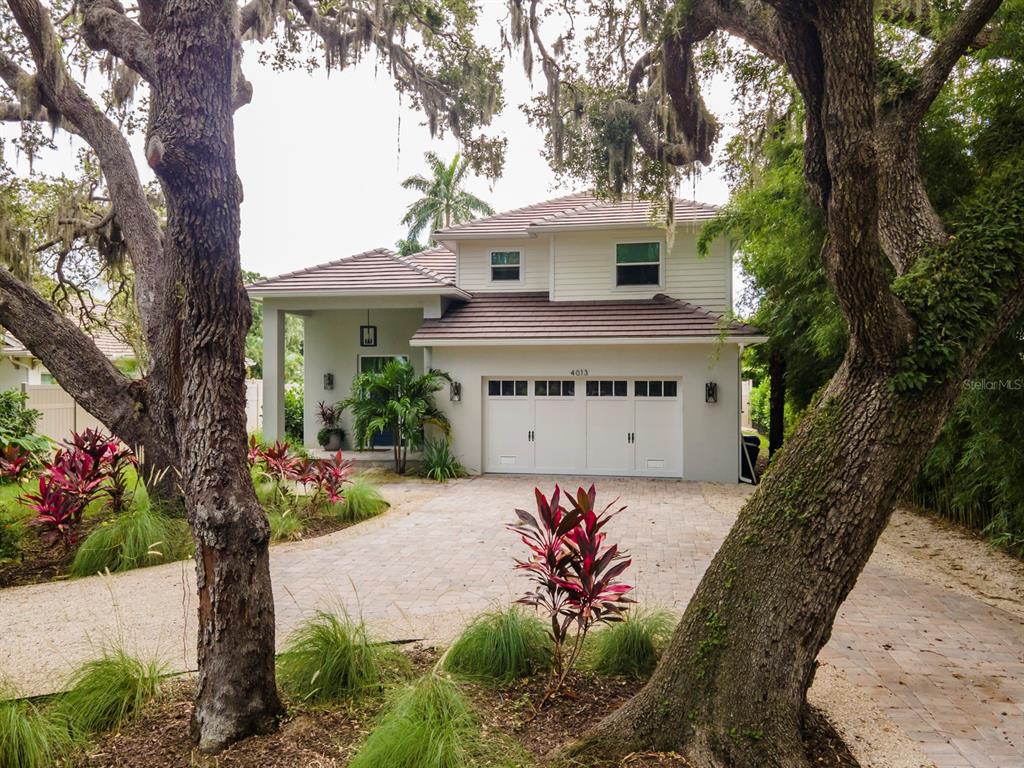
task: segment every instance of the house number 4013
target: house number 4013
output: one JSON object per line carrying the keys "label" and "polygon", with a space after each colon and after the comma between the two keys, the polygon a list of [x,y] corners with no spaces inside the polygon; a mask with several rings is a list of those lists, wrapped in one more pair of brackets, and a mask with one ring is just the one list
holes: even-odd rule
{"label": "house number 4013", "polygon": [[576,369],[572,369],[570,372],[571,375],[577,377],[584,377],[589,375],[589,370],[585,368],[578,368]]}

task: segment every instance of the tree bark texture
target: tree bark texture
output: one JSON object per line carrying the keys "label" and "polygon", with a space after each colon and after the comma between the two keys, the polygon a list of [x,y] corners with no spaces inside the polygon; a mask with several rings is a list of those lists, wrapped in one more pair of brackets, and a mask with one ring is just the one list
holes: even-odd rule
{"label": "tree bark texture", "polygon": [[236,45],[235,6],[228,0],[170,0],[161,6],[153,31],[156,80],[152,88],[146,156],[161,182],[167,204],[166,257],[175,263],[182,284],[181,389],[176,426],[187,512],[195,543],[199,598],[198,683],[191,733],[201,749],[213,752],[247,735],[271,730],[282,710],[275,683],[274,607],[269,574],[269,526],[251,484],[246,452],[244,367],[244,339],[252,313],[241,281],[239,249],[241,184],[235,168],[233,129],[233,57]]}

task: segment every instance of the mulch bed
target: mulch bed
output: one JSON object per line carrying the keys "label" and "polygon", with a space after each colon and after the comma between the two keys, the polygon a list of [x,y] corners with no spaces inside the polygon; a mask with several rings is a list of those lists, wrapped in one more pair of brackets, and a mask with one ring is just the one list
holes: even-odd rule
{"label": "mulch bed", "polygon": [[[354,705],[340,705],[325,710],[290,701],[287,715],[276,733],[247,739],[213,758],[193,751],[188,736],[193,681],[179,678],[166,684],[162,697],[152,703],[138,719],[93,744],[75,765],[81,768],[342,768],[348,764],[371,729],[383,706],[382,696]],[[588,672],[571,673],[564,693],[549,699],[541,710],[536,709],[544,697],[545,681],[536,677],[502,688],[468,684],[463,687],[479,716],[483,732],[516,740],[539,766],[554,747],[566,743],[609,714],[640,689],[642,682],[623,678],[603,678]],[[811,713],[805,733],[811,765],[817,768],[859,768],[823,715]],[[677,754],[633,754],[619,764],[625,768],[687,768],[691,764]],[[407,649],[417,674],[428,670],[438,656],[431,649],[411,648]]]}
{"label": "mulch bed", "polygon": [[[75,548],[67,549],[59,543],[51,545],[45,544],[32,527],[27,526],[27,530],[20,543],[21,551],[18,558],[7,561],[0,561],[0,588],[48,582],[64,578],[75,555]],[[83,540],[96,527],[103,521],[99,517],[84,518],[79,528],[79,541]]]}

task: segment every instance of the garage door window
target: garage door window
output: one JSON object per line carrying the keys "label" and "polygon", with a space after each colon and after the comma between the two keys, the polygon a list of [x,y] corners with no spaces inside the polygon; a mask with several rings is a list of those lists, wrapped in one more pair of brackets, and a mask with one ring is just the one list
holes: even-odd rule
{"label": "garage door window", "polygon": [[575,394],[575,382],[571,380],[539,380],[535,382],[535,396],[540,397],[573,397]]}
{"label": "garage door window", "polygon": [[488,395],[492,397],[525,397],[528,393],[528,382],[525,380],[490,380],[488,383]]}
{"label": "garage door window", "polygon": [[639,380],[634,382],[634,397],[669,398],[675,398],[677,395],[677,382],[670,380]]}
{"label": "garage door window", "polygon": [[627,381],[623,380],[591,380],[586,383],[586,393],[588,397],[626,397],[628,392]]}

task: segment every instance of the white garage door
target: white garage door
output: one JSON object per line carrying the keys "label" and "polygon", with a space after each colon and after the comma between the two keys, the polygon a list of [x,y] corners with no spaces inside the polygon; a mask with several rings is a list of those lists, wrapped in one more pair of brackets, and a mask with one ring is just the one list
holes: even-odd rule
{"label": "white garage door", "polygon": [[682,406],[678,379],[564,379],[504,378],[485,381],[484,422],[484,468],[486,472],[627,475],[680,477],[682,473]]}

